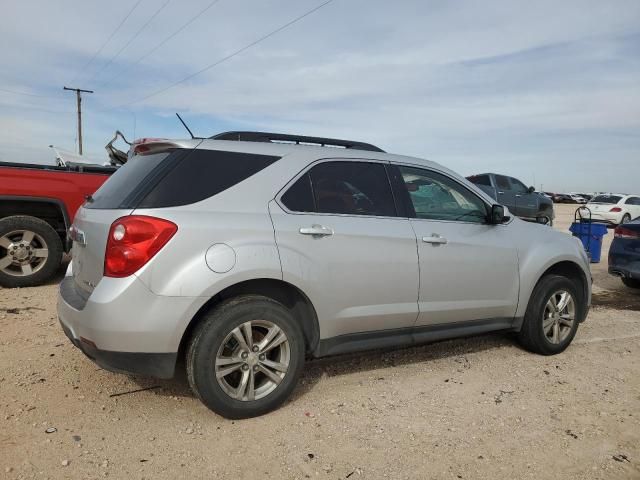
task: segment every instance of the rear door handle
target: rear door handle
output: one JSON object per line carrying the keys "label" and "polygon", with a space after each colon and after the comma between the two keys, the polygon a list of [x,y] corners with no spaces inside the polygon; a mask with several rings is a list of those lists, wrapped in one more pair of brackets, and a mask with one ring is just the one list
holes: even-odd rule
{"label": "rear door handle", "polygon": [[310,235],[316,237],[332,236],[334,232],[331,228],[320,225],[315,224],[310,227],[302,227],[299,229],[299,233],[305,235]]}
{"label": "rear door handle", "polygon": [[423,237],[422,240],[424,243],[437,244],[445,244],[447,243],[447,239],[437,234],[432,234],[431,236],[427,237]]}

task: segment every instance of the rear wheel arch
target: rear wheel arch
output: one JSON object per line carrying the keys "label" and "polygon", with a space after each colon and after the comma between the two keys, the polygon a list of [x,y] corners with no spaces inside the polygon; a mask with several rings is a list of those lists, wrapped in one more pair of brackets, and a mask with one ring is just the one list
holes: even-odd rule
{"label": "rear wheel arch", "polygon": [[40,219],[46,222],[57,232],[66,251],[71,247],[67,239],[67,231],[71,224],[68,212],[65,206],[60,200],[43,197],[11,196],[0,196],[0,219],[12,216],[28,216]]}
{"label": "rear wheel arch", "polygon": [[300,320],[305,340],[306,353],[310,353],[315,350],[319,342],[319,325],[315,308],[305,293],[295,286],[282,280],[264,278],[244,281],[237,283],[226,288],[209,299],[198,311],[193,317],[182,336],[179,349],[179,358],[184,355],[196,328],[203,319],[205,313],[213,309],[222,302],[231,298],[243,295],[259,295],[272,299],[288,308],[296,319]]}

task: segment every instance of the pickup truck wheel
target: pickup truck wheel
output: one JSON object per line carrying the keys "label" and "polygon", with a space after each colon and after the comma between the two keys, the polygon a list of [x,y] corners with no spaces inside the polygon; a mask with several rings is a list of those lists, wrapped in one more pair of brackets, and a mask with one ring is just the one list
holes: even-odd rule
{"label": "pickup truck wheel", "polygon": [[525,349],[543,355],[552,355],[564,351],[572,341],[577,331],[579,322],[583,315],[582,296],[579,288],[574,281],[566,277],[558,275],[546,275],[537,284],[529,301],[523,324],[518,336],[518,340]]}
{"label": "pickup truck wheel", "polygon": [[63,248],[61,240],[58,234],[46,221],[30,216],[11,216],[0,220],[0,285],[6,288],[25,287],[38,285],[49,279],[55,272],[59,266],[62,258]]}
{"label": "pickup truck wheel", "polygon": [[267,297],[255,295],[243,295],[225,301],[206,314],[194,332],[186,356],[186,367],[188,380],[193,391],[208,408],[226,418],[237,419],[253,417],[264,414],[280,406],[289,396],[295,387],[304,363],[305,341],[300,325],[285,306]]}

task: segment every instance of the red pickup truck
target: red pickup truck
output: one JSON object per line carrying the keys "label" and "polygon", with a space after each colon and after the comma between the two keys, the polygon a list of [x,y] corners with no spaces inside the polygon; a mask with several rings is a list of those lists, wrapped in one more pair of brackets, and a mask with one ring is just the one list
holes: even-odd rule
{"label": "red pickup truck", "polygon": [[87,196],[93,194],[117,168],[108,166],[78,165],[65,167],[30,164],[0,162],[0,287],[23,287],[41,284],[51,277],[59,268],[64,252],[68,252],[71,246],[67,233],[76,212]]}

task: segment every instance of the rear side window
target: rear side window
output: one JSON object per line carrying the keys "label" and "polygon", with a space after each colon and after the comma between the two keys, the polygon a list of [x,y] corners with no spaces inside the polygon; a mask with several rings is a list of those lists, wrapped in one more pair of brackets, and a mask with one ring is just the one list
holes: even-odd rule
{"label": "rear side window", "polygon": [[511,186],[508,177],[500,175],[496,175],[495,177],[497,185],[500,190],[511,190]]}
{"label": "rear side window", "polygon": [[158,208],[185,205],[197,202],[213,196],[241,182],[277,161],[281,157],[233,152],[210,150],[200,150],[196,149],[177,161],[175,166],[146,194],[137,207],[142,208]]}
{"label": "rear side window", "polygon": [[630,197],[626,200],[625,204],[632,205],[640,205],[640,198],[638,197]]}
{"label": "rear side window", "polygon": [[175,150],[172,152],[167,152],[145,156],[135,157],[117,170],[92,196],[92,201],[87,202],[84,206],[85,208],[102,209],[109,209],[128,208],[126,201],[155,169],[157,171],[162,164],[166,159],[170,163],[172,157],[183,155],[184,150]]}
{"label": "rear side window", "polygon": [[478,175],[469,177],[468,176],[468,180],[477,185],[482,185],[491,187],[492,185],[490,179],[488,175]]}
{"label": "rear side window", "polygon": [[393,196],[384,164],[369,162],[335,161],[322,163],[315,166],[306,174],[297,180],[281,197],[281,201],[289,210],[301,212],[331,213],[338,214],[379,216],[396,216],[396,210]]}
{"label": "rear side window", "polygon": [[511,183],[511,189],[515,191],[517,193],[526,193],[528,192],[528,188],[520,181],[516,179],[511,177],[510,179]]}
{"label": "rear side window", "polygon": [[243,181],[278,160],[281,157],[211,150],[190,150],[176,149],[171,152],[146,156],[136,156],[119,169],[94,195],[94,202],[86,204],[88,208],[114,209],[121,208],[157,208],[179,206],[194,203],[213,196]]}
{"label": "rear side window", "polygon": [[611,195],[598,195],[591,199],[591,203],[616,204],[623,198],[621,196]]}

